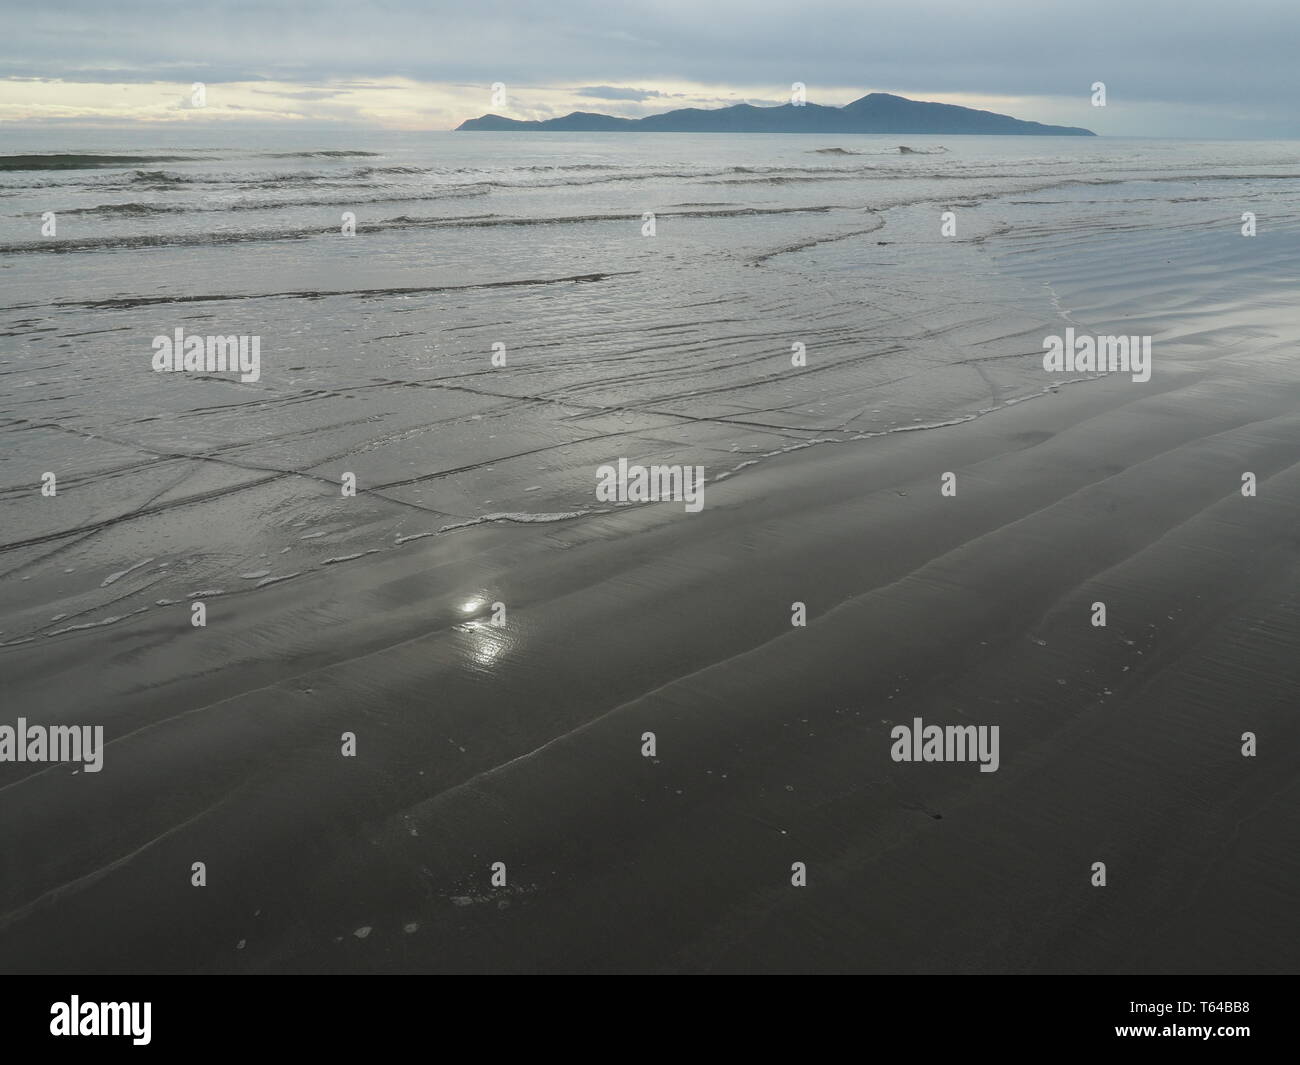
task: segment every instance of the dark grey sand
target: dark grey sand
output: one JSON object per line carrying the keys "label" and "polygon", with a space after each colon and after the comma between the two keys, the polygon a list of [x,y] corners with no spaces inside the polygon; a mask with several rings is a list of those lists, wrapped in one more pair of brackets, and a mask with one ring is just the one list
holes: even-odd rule
{"label": "dark grey sand", "polygon": [[[189,629],[182,605],[114,626],[0,650],[9,704],[37,722],[102,721],[110,739],[101,774],[0,766],[0,967],[7,971],[521,971],[1270,972],[1300,970],[1300,463],[1300,391],[1264,368],[1168,370],[1146,385],[1115,375],[956,426],[799,451],[707,488],[703,513],[669,503],[543,526],[479,526],[338,566],[279,588],[213,600],[206,630]],[[891,762],[889,729],[913,719],[1001,726],[1001,768]],[[508,625],[488,627],[488,607],[463,612],[474,601],[507,603]],[[790,627],[790,603],[808,603],[808,628]],[[339,757],[342,732],[357,733],[359,757]],[[1107,602],[1109,627],[1088,624],[1093,601]],[[957,498],[940,497],[941,472],[958,474]],[[642,732],[657,733],[658,759],[640,756]],[[1241,757],[1241,733],[1258,734],[1258,758]],[[191,862],[207,863],[208,887],[190,886]],[[489,886],[494,861],[506,862],[509,887]],[[808,887],[790,886],[792,862],[807,863]],[[1244,470],[1258,475],[1258,498],[1239,493]],[[1090,886],[1094,861],[1107,863],[1107,887]]]}

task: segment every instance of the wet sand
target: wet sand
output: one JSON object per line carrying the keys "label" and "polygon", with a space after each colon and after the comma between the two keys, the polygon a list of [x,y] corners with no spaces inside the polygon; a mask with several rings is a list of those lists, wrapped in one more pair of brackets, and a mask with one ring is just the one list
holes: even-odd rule
{"label": "wet sand", "polygon": [[[666,503],[542,526],[483,525],[409,544],[403,552],[342,563],[276,588],[213,599],[206,629],[191,629],[184,604],[112,626],[0,649],[9,707],[34,722],[103,724],[109,739],[102,772],[0,765],[0,969],[12,972],[448,971],[1280,972],[1300,970],[1300,654],[1300,386],[1276,364],[1167,366],[1147,385],[1112,375],[951,427],[808,448],[708,486],[701,514]],[[889,729],[914,720],[1001,726],[1001,766],[893,763]],[[807,603],[807,628],[790,626],[792,602]],[[1241,757],[1242,732],[1258,735],[1258,757]],[[357,734],[357,758],[339,756],[344,731]],[[957,496],[940,496],[942,472],[957,473]],[[807,863],[807,887],[791,886],[791,863]],[[1094,601],[1107,603],[1107,627],[1089,624]],[[1258,476],[1258,497],[1240,495],[1245,470]],[[207,887],[190,886],[194,861],[206,862]],[[657,758],[641,756],[644,732],[656,733]],[[495,601],[507,605],[504,628],[488,624]],[[1090,884],[1095,861],[1106,862],[1107,886]],[[505,863],[507,887],[489,882],[496,861]]]}

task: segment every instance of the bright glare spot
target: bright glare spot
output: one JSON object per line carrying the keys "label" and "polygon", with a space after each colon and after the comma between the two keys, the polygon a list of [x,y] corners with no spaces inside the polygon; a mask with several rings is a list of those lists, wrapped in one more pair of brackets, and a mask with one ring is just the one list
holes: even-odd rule
{"label": "bright glare spot", "polygon": [[466,613],[472,613],[483,607],[483,601],[478,599],[474,599],[461,604],[461,610]]}

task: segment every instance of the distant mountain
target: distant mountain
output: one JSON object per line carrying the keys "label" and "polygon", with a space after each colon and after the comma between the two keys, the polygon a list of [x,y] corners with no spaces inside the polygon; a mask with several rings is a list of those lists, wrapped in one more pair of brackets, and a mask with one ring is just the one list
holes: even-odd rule
{"label": "distant mountain", "polygon": [[521,121],[490,114],[466,121],[456,128],[461,131],[651,132],[752,133],[1008,135],[1096,136],[1084,128],[1047,125],[990,112],[940,103],[915,101],[889,93],[872,93],[840,108],[812,104],[763,107],[741,104],[715,109],[686,108],[633,120],[589,112],[574,112],[564,117],[539,121]]}

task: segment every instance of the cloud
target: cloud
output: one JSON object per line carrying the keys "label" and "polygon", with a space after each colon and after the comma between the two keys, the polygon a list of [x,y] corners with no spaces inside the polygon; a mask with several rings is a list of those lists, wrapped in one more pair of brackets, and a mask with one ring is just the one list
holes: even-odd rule
{"label": "cloud", "polygon": [[[0,69],[12,77],[106,86],[191,83],[281,86],[287,94],[331,91],[348,83],[370,84],[354,91],[407,97],[400,120],[392,108],[381,108],[384,122],[457,121],[492,110],[487,101],[492,82],[506,82],[516,97],[536,96],[560,112],[582,108],[583,99],[635,105],[719,98],[783,101],[793,81],[807,84],[809,101],[836,105],[875,89],[931,99],[1017,100],[1017,117],[1089,126],[1103,132],[1232,135],[1247,126],[1299,134],[1300,67],[1292,54],[1300,33],[1300,5],[1291,0],[1152,0],[1092,0],[1077,4],[1045,4],[1038,0],[911,0],[887,5],[856,0],[712,0],[706,7],[697,0],[557,0],[527,5],[508,0],[271,0],[183,4],[162,0],[44,0],[8,22],[0,47]],[[1100,79],[1109,87],[1106,109],[1088,106],[1089,86]],[[421,106],[408,87],[418,85],[437,102]],[[577,86],[553,95],[542,86]]]}
{"label": "cloud", "polygon": [[586,86],[571,90],[577,94],[588,98],[617,101],[644,101],[649,99],[663,97],[668,95],[656,90],[649,90],[608,86]]}
{"label": "cloud", "polygon": [[289,98],[303,100],[324,100],[338,97],[344,94],[344,88],[310,89],[295,90],[291,89],[275,89],[253,88],[251,92],[283,98]]}

